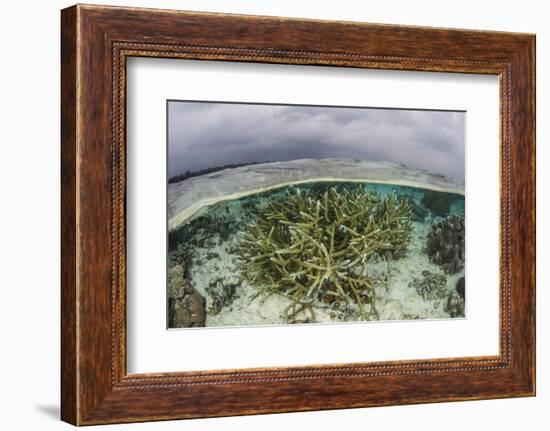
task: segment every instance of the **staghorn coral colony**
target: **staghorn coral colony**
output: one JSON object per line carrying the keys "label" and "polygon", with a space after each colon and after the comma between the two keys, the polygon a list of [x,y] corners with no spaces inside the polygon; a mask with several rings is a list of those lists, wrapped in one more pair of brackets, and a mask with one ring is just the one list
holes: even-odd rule
{"label": "staghorn coral colony", "polygon": [[[361,318],[370,320],[375,310],[373,303],[376,279],[369,271],[369,264],[376,258],[398,259],[406,254],[413,228],[410,219],[410,210],[406,202],[392,195],[383,198],[375,192],[365,192],[359,189],[339,191],[332,188],[316,196],[314,192],[298,190],[281,199],[272,200],[255,221],[246,228],[239,245],[239,259],[244,277],[256,291],[257,296],[279,294],[291,300],[284,312],[286,317],[292,320],[302,311],[309,310],[311,320],[315,320],[315,306],[320,303],[333,304],[337,302],[342,308],[356,303]],[[367,313],[365,304],[372,304]]]}
{"label": "staghorn coral colony", "polygon": [[168,326],[172,328],[206,326],[230,326],[299,323],[465,317],[464,250],[464,196],[390,184],[313,182],[309,184],[290,186],[242,198],[218,203],[200,216],[169,233],[168,294]]}

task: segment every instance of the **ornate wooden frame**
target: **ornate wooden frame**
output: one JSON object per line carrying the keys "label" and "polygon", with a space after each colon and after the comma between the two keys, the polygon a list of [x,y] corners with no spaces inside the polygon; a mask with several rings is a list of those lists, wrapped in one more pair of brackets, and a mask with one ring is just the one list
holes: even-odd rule
{"label": "ornate wooden frame", "polygon": [[[77,425],[374,406],[535,395],[535,35],[263,17],[78,5],[62,11],[61,45],[62,49],[62,151],[62,340],[61,419]],[[129,56],[136,56],[371,68],[492,74],[500,76],[501,168],[500,355],[493,357],[470,357],[430,360],[256,369],[128,375],[125,364],[125,63]]]}

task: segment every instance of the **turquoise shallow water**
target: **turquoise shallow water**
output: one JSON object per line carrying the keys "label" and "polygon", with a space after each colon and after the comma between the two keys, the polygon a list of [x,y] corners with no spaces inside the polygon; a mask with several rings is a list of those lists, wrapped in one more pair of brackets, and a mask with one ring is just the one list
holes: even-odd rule
{"label": "turquoise shallow water", "polygon": [[[220,202],[198,217],[168,234],[169,257],[168,266],[169,293],[168,306],[169,328],[205,326],[236,326],[296,323],[325,323],[367,320],[402,320],[464,317],[465,288],[459,286],[464,274],[464,261],[458,266],[445,263],[446,256],[464,252],[464,229],[465,201],[463,195],[439,192],[401,185],[348,182],[313,182],[273,190],[230,201]],[[406,201],[410,208],[410,221],[413,227],[411,244],[406,256],[388,263],[382,258],[374,259],[369,266],[378,280],[385,276],[388,280],[376,295],[376,300],[367,297],[370,314],[357,314],[357,303],[342,304],[335,310],[332,302],[314,300],[314,314],[301,313],[291,319],[283,312],[289,299],[284,296],[264,299],[253,299],[254,288],[240,275],[243,269],[237,258],[243,234],[272,201],[283,201],[288,197],[297,193],[316,198],[332,188],[340,192],[350,190],[377,194],[382,198],[394,195],[399,201]],[[432,250],[449,242],[449,238],[458,242],[454,249]],[[451,229],[463,229],[458,233],[446,234],[447,224]],[[187,287],[181,290],[181,277]]]}
{"label": "turquoise shallow water", "polygon": [[[348,189],[361,189],[367,192],[375,192],[383,196],[394,194],[400,198],[409,198],[417,205],[422,206],[422,199],[427,190],[408,186],[375,183],[339,182],[313,182],[304,184],[289,186],[260,193],[233,200],[223,201],[210,208],[206,213],[182,226],[174,231],[169,232],[169,251],[175,250],[182,241],[182,237],[193,236],[196,228],[205,224],[208,219],[216,218],[232,223],[247,222],[250,218],[250,210],[261,207],[266,205],[270,199],[284,199],[284,195],[298,191],[309,192],[307,191],[320,192],[333,187],[339,190]],[[440,217],[454,214],[465,217],[465,202],[464,195],[443,192],[429,191],[427,192],[444,197],[450,201],[449,210],[442,214],[427,213],[427,216]]]}

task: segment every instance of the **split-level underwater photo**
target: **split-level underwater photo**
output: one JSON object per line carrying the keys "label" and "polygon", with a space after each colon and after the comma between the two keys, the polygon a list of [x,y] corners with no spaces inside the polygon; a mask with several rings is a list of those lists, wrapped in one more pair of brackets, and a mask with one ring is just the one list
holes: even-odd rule
{"label": "split-level underwater photo", "polygon": [[240,103],[168,100],[167,104],[168,150],[167,231],[168,240],[167,287],[167,328],[220,327],[458,318],[465,318],[465,112],[455,111]]}

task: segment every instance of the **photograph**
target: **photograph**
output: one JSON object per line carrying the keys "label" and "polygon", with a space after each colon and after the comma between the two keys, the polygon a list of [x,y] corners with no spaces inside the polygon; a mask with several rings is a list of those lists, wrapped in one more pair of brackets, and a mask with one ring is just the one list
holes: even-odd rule
{"label": "photograph", "polygon": [[296,324],[465,318],[465,112],[455,111],[168,100],[167,105],[167,219],[168,251],[167,276],[167,328],[223,327]]}

